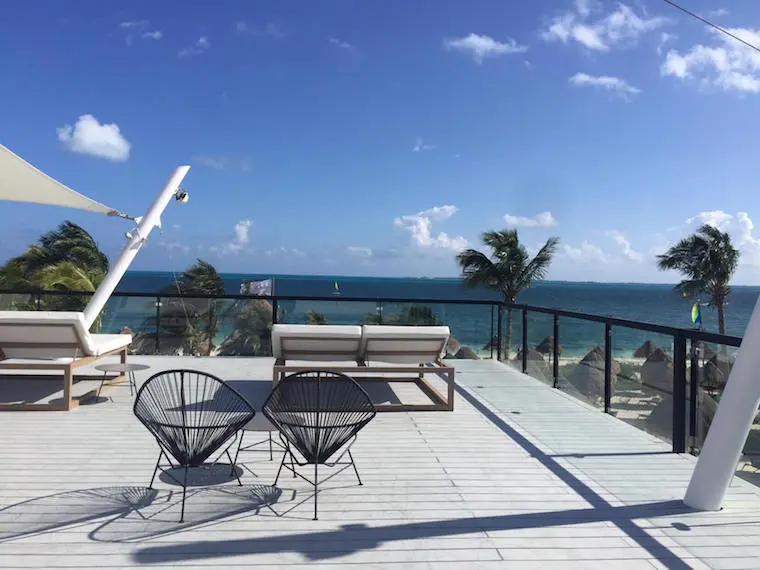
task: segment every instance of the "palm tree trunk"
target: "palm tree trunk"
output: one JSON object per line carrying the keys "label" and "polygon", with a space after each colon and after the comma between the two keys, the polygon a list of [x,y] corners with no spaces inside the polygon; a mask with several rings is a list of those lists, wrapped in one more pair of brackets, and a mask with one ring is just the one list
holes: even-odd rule
{"label": "palm tree trunk", "polygon": [[718,325],[720,334],[725,334],[725,309],[724,302],[720,300],[716,305],[718,316]]}
{"label": "palm tree trunk", "polygon": [[[720,334],[725,334],[725,301],[721,300],[716,303],[716,307],[718,315],[718,325]],[[722,352],[724,355],[727,354],[727,345],[723,344],[722,347]]]}

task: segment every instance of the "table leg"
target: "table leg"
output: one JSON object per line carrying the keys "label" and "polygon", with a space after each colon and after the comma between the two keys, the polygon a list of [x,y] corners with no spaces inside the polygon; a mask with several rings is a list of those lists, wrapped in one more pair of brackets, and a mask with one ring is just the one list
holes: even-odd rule
{"label": "table leg", "polygon": [[99,387],[96,397],[96,403],[98,399],[99,401],[101,391],[104,384],[105,380],[107,376],[107,372],[104,372],[103,378]]}

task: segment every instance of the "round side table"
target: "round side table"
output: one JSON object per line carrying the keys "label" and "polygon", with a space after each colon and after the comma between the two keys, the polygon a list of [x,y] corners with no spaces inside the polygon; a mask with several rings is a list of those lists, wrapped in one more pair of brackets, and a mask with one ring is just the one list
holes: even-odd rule
{"label": "round side table", "polygon": [[108,373],[118,372],[118,373],[127,375],[131,396],[135,393],[137,389],[136,385],[135,372],[145,370],[151,368],[147,365],[134,363],[106,363],[104,364],[96,365],[95,369],[105,372],[97,393],[96,399],[99,399],[101,391]]}

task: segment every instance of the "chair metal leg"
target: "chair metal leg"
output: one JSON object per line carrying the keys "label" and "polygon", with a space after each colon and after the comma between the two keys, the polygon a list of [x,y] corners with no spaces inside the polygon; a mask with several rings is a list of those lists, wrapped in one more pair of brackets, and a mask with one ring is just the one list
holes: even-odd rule
{"label": "chair metal leg", "polygon": [[187,479],[189,466],[186,465],[185,468],[183,486],[183,490],[182,501],[180,523],[184,522],[185,501],[186,499]]}
{"label": "chair metal leg", "polygon": [[230,475],[234,474],[234,466],[236,465],[242,445],[242,443],[244,436],[245,431],[241,431],[240,439],[238,445],[234,460],[231,465]]}
{"label": "chair metal leg", "polygon": [[315,462],[314,467],[314,521],[318,520],[317,510],[318,504],[318,463]]}
{"label": "chair metal leg", "polygon": [[149,488],[153,490],[153,485],[155,478],[156,475],[158,471],[161,458],[163,454],[161,451],[160,451],[153,474],[150,481]]}
{"label": "chair metal leg", "polygon": [[274,460],[273,459],[273,449],[272,432],[269,432],[269,447],[270,461]]}
{"label": "chair metal leg", "polygon": [[350,460],[354,470],[357,477],[358,483],[361,487],[363,484],[360,477],[354,460],[351,453],[350,448],[348,451],[348,456]]}
{"label": "chair metal leg", "polygon": [[288,453],[288,449],[283,455],[281,463],[278,469],[277,473],[273,486],[276,486],[283,467]]}
{"label": "chair metal leg", "polygon": [[242,486],[243,485],[239,475],[235,471],[236,462],[233,462],[232,458],[228,450],[224,450],[229,459],[231,464],[231,474],[233,474],[234,473],[240,486]]}
{"label": "chair metal leg", "polygon": [[105,380],[107,376],[107,372],[104,372],[103,379],[102,377],[101,383],[98,389],[98,391],[96,395],[96,403],[98,399],[99,401],[101,391],[104,384]]}

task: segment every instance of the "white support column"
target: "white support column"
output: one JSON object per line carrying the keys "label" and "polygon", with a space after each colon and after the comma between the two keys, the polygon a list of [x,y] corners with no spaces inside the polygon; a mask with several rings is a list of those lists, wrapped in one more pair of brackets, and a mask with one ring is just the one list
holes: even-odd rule
{"label": "white support column", "polygon": [[190,168],[189,166],[180,166],[175,169],[154,201],[143,218],[139,220],[136,229],[132,230],[131,236],[117,260],[111,267],[108,273],[94,294],[84,311],[84,318],[88,329],[98,317],[100,313],[150,233],[155,226],[160,226],[160,217],[163,212],[173,197]]}
{"label": "white support column", "polygon": [[684,499],[686,505],[696,509],[716,511],[721,509],[723,499],[732,479],[760,403],[760,299],[758,299],[748,324],[735,362],[723,391],[718,408],[699,456]]}

